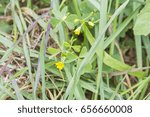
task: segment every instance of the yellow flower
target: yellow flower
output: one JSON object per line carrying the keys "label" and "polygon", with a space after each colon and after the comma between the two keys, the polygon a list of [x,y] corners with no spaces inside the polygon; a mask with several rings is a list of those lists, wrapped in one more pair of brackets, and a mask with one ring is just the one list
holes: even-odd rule
{"label": "yellow flower", "polygon": [[88,24],[93,27],[94,25],[94,23],[90,21],[89,20]]}
{"label": "yellow flower", "polygon": [[62,70],[64,67],[64,63],[62,62],[59,62],[55,63],[55,64],[57,68],[57,69]]}
{"label": "yellow flower", "polygon": [[73,32],[77,35],[79,35],[81,31],[81,26],[80,26]]}

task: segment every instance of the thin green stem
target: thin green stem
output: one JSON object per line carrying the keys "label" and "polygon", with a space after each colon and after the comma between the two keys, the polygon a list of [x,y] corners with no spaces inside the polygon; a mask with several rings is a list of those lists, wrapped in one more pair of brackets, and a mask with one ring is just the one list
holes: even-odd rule
{"label": "thin green stem", "polygon": [[79,17],[81,17],[81,13],[79,9],[79,6],[77,5],[79,5],[77,1],[78,0],[73,0],[74,7],[76,12]]}
{"label": "thin green stem", "polygon": [[[116,32],[117,28],[117,23],[118,17],[116,17],[113,23],[113,27],[112,32]],[[115,40],[111,43],[110,50],[110,55],[113,55],[115,46]],[[115,8],[116,10],[119,6],[119,0],[116,0]]]}

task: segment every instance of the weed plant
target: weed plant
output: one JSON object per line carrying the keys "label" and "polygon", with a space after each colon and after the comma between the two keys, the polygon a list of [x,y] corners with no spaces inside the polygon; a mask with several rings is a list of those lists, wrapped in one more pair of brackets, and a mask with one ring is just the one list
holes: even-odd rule
{"label": "weed plant", "polygon": [[0,99],[3,100],[9,99],[14,100],[65,100],[150,100],[150,77],[149,73],[150,55],[150,39],[149,35],[150,31],[150,0],[1,0],[0,5]]}

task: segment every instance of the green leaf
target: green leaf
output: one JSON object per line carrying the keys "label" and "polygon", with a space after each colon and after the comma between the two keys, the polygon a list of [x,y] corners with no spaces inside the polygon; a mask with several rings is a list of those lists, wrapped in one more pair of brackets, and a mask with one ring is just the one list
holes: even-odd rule
{"label": "green leaf", "polygon": [[143,35],[147,36],[150,32],[150,25],[149,27],[150,23],[150,3],[147,3],[149,4],[145,4],[147,5],[143,8],[138,16],[134,26],[134,34],[137,35]]}
{"label": "green leaf", "polygon": [[64,42],[64,46],[67,48],[70,48],[71,47],[70,43],[66,42]]}
{"label": "green leaf", "polygon": [[132,68],[130,66],[125,64],[121,62],[116,59],[112,58],[110,55],[105,52],[104,55],[104,60],[103,60],[105,64],[116,70],[121,71],[128,70]]}
{"label": "green leaf", "polygon": [[52,55],[60,53],[60,50],[52,47],[49,47],[48,49],[48,53]]}
{"label": "green leaf", "polygon": [[140,15],[136,21],[134,28],[134,34],[137,35],[143,35],[147,36],[150,32],[150,13],[144,13]]}
{"label": "green leaf", "polygon": [[74,29],[75,27],[78,23],[79,22],[75,22],[75,19],[79,19],[77,15],[75,14],[71,14],[66,18],[65,22],[67,26],[70,30]]}
{"label": "green leaf", "polygon": [[29,91],[24,90],[21,92],[24,97],[29,100],[33,100],[32,93],[27,92]]}
{"label": "green leaf", "polygon": [[100,5],[98,1],[96,0],[88,0],[91,6],[93,5],[95,9],[96,7],[99,11],[100,8]]}
{"label": "green leaf", "polygon": [[60,18],[62,19],[65,15],[66,16],[68,9],[68,7],[66,6],[62,9]]}
{"label": "green leaf", "polygon": [[80,52],[81,48],[81,46],[80,45],[76,45],[71,47],[73,48],[75,52]]}
{"label": "green leaf", "polygon": [[81,50],[79,57],[80,56],[81,57],[85,57],[85,56],[87,52],[87,48],[85,47],[84,46]]}
{"label": "green leaf", "polygon": [[130,66],[126,64],[121,62],[118,60],[113,58],[108,54],[105,52],[104,51],[104,56],[103,60],[104,64],[105,64],[110,67],[116,70],[121,71],[127,71],[127,73],[133,76],[135,76],[139,78],[143,78],[146,77],[146,73],[140,70],[136,71],[131,71],[133,67]]}
{"label": "green leaf", "polygon": [[12,82],[12,86],[14,90],[18,100],[24,100],[24,98],[20,90],[16,81],[17,80],[13,80]]}
{"label": "green leaf", "polygon": [[21,69],[10,78],[12,80],[24,74],[25,74],[28,69],[26,66],[25,68],[23,68]]}
{"label": "green leaf", "polygon": [[17,95],[14,95],[11,88],[9,87],[6,86],[8,85],[4,86],[4,85],[0,83],[0,91],[4,92],[3,93],[3,94],[7,94],[9,96],[13,99],[17,99],[16,96]]}
{"label": "green leaf", "polygon": [[8,24],[7,22],[1,21],[0,22],[0,30],[4,32],[8,32],[7,33],[11,32],[12,28],[12,25]]}
{"label": "green leaf", "polygon": [[76,54],[72,53],[68,52],[70,53],[67,53],[65,63],[70,63],[78,59],[78,56]]}
{"label": "green leaf", "polygon": [[90,73],[92,70],[92,66],[89,62],[83,69],[81,74]]}
{"label": "green leaf", "polygon": [[82,14],[88,14],[92,12],[94,8],[93,5],[92,5],[87,1],[83,1],[80,5],[80,9]]}
{"label": "green leaf", "polygon": [[51,19],[51,25],[54,27],[56,27],[60,21],[60,20],[54,17]]}

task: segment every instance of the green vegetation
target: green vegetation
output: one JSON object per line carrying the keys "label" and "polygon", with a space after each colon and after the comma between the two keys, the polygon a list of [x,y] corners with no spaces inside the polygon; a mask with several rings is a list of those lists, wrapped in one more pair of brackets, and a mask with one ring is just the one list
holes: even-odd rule
{"label": "green vegetation", "polygon": [[9,99],[20,100],[24,99],[31,100],[35,99],[58,100],[87,100],[85,99],[94,100],[150,100],[150,81],[149,68],[150,60],[150,39],[149,35],[150,31],[150,0],[50,0],[3,0],[0,4],[0,100]]}

